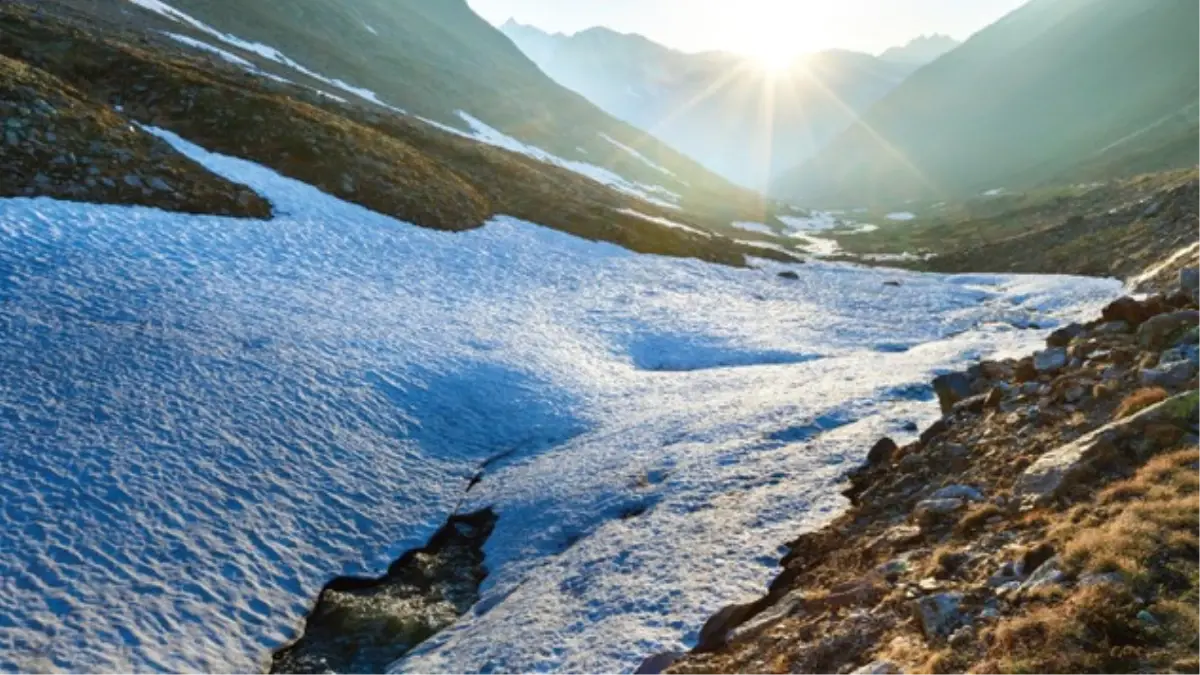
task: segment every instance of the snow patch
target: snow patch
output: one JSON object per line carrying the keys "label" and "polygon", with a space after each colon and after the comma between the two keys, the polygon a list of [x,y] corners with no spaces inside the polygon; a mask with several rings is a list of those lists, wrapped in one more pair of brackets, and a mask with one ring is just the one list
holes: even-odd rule
{"label": "snow patch", "polygon": [[[1,671],[251,671],[293,634],[322,584],[335,574],[380,574],[400,551],[423,544],[451,510],[493,506],[500,518],[486,549],[489,574],[475,609],[393,668],[404,671],[631,671],[647,653],[690,647],[703,620],[724,605],[758,596],[777,571],[778,544],[833,517],[845,505],[836,488],[845,471],[901,419],[927,423],[938,417],[936,403],[894,394],[925,385],[934,374],[999,350],[1032,350],[1043,335],[1012,327],[1033,320],[1045,328],[1090,314],[1122,292],[1119,281],[1058,276],[926,275],[821,262],[742,269],[630,252],[506,217],[458,234],[419,228],[342,201],[250,162],[210,153],[160,130],[157,134],[214,172],[259,191],[281,214],[267,221],[162,212],[156,209],[19,198],[0,200],[0,428],[5,526],[0,532]],[[502,454],[468,494],[464,489],[483,461]],[[904,284],[881,295],[880,284],[894,277]],[[774,272],[787,269],[798,277],[783,284]]]}
{"label": "snow patch", "polygon": [[774,229],[764,223],[747,221],[735,221],[730,223],[732,227],[743,230],[753,232],[771,235],[777,234]]}
{"label": "snow patch", "polygon": [[912,220],[917,216],[910,212],[894,212],[886,214],[885,217],[890,220],[899,221],[907,221]]}
{"label": "snow patch", "polygon": [[712,237],[712,233],[704,231],[686,224],[677,222],[666,218],[646,214],[632,209],[625,208],[615,209],[621,213],[637,217],[650,222],[665,226],[690,232],[706,237]]}
{"label": "snow patch", "polygon": [[273,47],[261,43],[245,40],[233,35],[221,32],[197,19],[159,0],[127,0],[127,1],[168,18],[188,25],[233,47],[256,54],[261,57],[279,64],[395,112],[404,114],[403,110],[390,105],[378,98],[373,91],[352,85],[336,78],[330,78],[310,70]]}
{"label": "snow patch", "polygon": [[599,133],[600,136],[610,143],[632,155],[648,166],[665,174],[673,176],[673,172],[655,163],[644,156],[636,150],[616,140],[604,133]]}

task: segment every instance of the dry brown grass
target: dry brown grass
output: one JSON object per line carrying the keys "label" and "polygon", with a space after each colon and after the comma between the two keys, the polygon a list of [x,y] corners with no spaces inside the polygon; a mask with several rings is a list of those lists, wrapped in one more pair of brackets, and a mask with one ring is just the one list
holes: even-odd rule
{"label": "dry brown grass", "polygon": [[1200,551],[1200,480],[1197,476],[1200,450],[1193,448],[1163,454],[1149,461],[1132,478],[1108,486],[1092,504],[1077,506],[1051,533],[1062,543],[1060,556],[1065,570],[1075,575],[1117,573],[1122,581],[1064,589],[1061,603],[1053,597],[1032,598],[1030,611],[1001,622],[993,632],[988,659],[973,668],[981,672],[1128,672],[1136,670],[1161,670],[1196,659],[1200,626],[1197,611],[1200,565],[1196,562]]}
{"label": "dry brown grass", "polygon": [[1150,387],[1139,389],[1131,393],[1124,398],[1114,413],[1114,419],[1122,419],[1136,413],[1169,397],[1169,393],[1161,387]]}
{"label": "dry brown grass", "polygon": [[963,515],[955,527],[955,534],[961,536],[972,534],[987,525],[989,520],[996,517],[1004,517],[1005,512],[993,503],[985,503],[974,507]]}

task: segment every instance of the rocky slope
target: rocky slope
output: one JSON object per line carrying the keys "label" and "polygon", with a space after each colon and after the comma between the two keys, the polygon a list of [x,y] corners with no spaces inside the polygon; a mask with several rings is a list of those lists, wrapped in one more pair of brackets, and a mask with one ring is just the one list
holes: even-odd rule
{"label": "rocky slope", "polygon": [[[98,188],[87,188],[88,176],[54,168],[55,155],[44,154],[45,138],[19,137],[16,146],[4,145],[3,163],[16,162],[23,182],[16,187],[22,195],[70,195],[95,201],[173,205],[183,209],[265,215],[267,206],[226,185],[227,204],[213,194],[221,182],[193,168],[183,181],[186,162],[175,160],[175,169],[159,168],[170,151],[136,130],[135,122],[165,128],[214,151],[250,159],[344,199],[421,226],[453,230],[476,228],[494,215],[507,214],[592,239],[607,240],[637,251],[696,257],[739,265],[747,253],[770,258],[787,255],[739,244],[708,231],[727,226],[731,217],[764,218],[757,199],[740,200],[741,192],[713,192],[719,207],[692,206],[685,194],[680,208],[636,191],[619,192],[606,183],[559,164],[484,142],[364,100],[329,93],[341,90],[292,69],[286,78],[225,49],[200,39],[204,32],[121,0],[61,0],[0,4],[0,55],[7,58],[6,80],[20,88],[20,77],[36,79],[47,101],[55,87],[68,92],[111,133],[126,134],[137,169],[123,165],[110,176],[97,175]],[[105,137],[81,132],[60,134],[76,146],[62,148],[80,158],[92,157],[78,148]],[[181,190],[183,196],[171,198],[161,184]],[[193,31],[184,43],[172,31]],[[37,179],[39,170],[52,180]],[[107,188],[106,177],[118,188]]]}
{"label": "rocky slope", "polygon": [[986,28],[904,81],[815,157],[775,182],[775,193],[815,206],[858,206],[864,204],[897,204],[909,199],[960,197],[1000,187],[1015,189],[1052,182],[1090,181],[1171,168],[1195,167],[1200,93],[1195,55],[1200,47],[1196,26],[1200,18],[1196,3],[1159,0],[1132,3],[1119,0],[1033,0]]}
{"label": "rocky slope", "polygon": [[572,35],[554,34],[510,21],[500,28],[551,78],[584,96],[609,113],[655,135],[720,174],[740,184],[764,191],[776,174],[791,168],[814,153],[924,62],[920,58],[892,60],[844,50],[829,50],[801,57],[788,69],[770,73],[748,58],[726,52],[682,53],[635,34],[624,34],[599,26]]}
{"label": "rocky slope", "polygon": [[640,672],[1094,672],[1195,671],[1197,667],[1198,534],[1197,427],[1197,268],[1189,267],[1159,293],[1141,301],[1128,297],[1115,301],[1093,322],[1061,328],[1048,336],[1046,349],[1024,359],[983,362],[965,372],[941,376],[933,383],[945,416],[903,447],[884,437],[871,449],[865,465],[848,475],[849,510],[828,526],[794,539],[767,596],[720,611],[704,627],[692,654],[659,654],[647,660]]}
{"label": "rocky slope", "polygon": [[51,74],[20,61],[0,56],[0,169],[0,197],[45,196],[78,201],[129,203],[187,212],[256,217],[270,216],[270,204],[247,188],[234,184],[210,173],[170,148],[167,144],[141,130],[107,106],[101,105]]}

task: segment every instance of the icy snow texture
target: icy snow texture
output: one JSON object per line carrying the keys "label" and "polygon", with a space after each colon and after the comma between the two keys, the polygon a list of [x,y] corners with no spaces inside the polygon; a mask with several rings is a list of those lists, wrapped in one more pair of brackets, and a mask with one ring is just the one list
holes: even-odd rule
{"label": "icy snow texture", "polygon": [[763,223],[746,221],[733,221],[730,226],[747,231],[771,235],[776,235],[775,231],[769,226]]}
{"label": "icy snow texture", "polygon": [[[725,604],[757,595],[774,572],[778,544],[842,506],[831,486],[880,434],[937,416],[927,382],[932,374],[994,350],[1028,350],[1041,335],[1011,326],[1070,319],[1121,292],[1118,282],[1061,277],[939,276],[813,263],[755,270],[635,254],[505,217],[463,234],[421,229],[348,204],[249,162],[212,155],[163,133],[174,145],[221,175],[249,185],[271,200],[280,216],[266,222],[34,199],[0,199],[0,509],[0,670],[251,671],[295,631],[319,588],[333,574],[380,574],[399,552],[422,543],[459,501],[482,460],[502,454],[460,509],[494,505],[501,517],[487,548],[488,581],[475,612],[396,667],[409,670],[630,670],[648,653],[687,646],[706,617]],[[780,269],[794,269],[799,280],[777,279]]]}
{"label": "icy snow texture", "polygon": [[917,216],[910,212],[894,212],[886,214],[885,217],[890,220],[899,221],[908,221],[913,219]]}
{"label": "icy snow texture", "polygon": [[786,225],[788,232],[830,230],[841,224],[839,220],[832,212],[814,211],[807,216],[789,216],[781,215],[776,217]]}

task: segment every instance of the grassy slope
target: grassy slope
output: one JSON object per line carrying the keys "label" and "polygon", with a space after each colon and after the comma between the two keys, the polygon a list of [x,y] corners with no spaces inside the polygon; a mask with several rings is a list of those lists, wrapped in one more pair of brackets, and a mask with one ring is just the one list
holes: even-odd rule
{"label": "grassy slope", "polygon": [[[1184,114],[1198,105],[1197,24],[1200,12],[1196,3],[1156,0],[1133,3],[1116,0],[1035,0],[972,37],[962,46],[916,73],[864,115],[863,121],[837,139],[816,158],[781,180],[776,187],[781,194],[800,195],[828,204],[893,203],[909,198],[936,198],[973,193],[995,187],[1028,186],[1082,174],[1092,177],[1195,164],[1195,116]],[[1131,135],[1153,127],[1171,114],[1191,123],[1177,121],[1154,133]]]}
{"label": "grassy slope", "polygon": [[[326,0],[179,0],[168,3],[223,31],[271,45],[312,70],[372,90],[384,100],[407,111],[465,129],[455,111],[462,110],[515,137],[562,157],[601,165],[635,181],[659,184],[695,202],[711,205],[722,203],[758,205],[759,198],[728,183],[654,138],[606,114],[580,96],[560,86],[547,77],[498,30],[473,13],[463,0],[359,0],[351,3]],[[607,134],[673,172],[665,175],[603,139],[600,133]]]}
{"label": "grassy slope", "polygon": [[93,103],[109,108],[120,102],[123,117],[170,129],[214,151],[250,158],[337,196],[420,225],[442,229],[465,229],[478,226],[495,214],[512,215],[587,238],[610,241],[640,252],[694,257],[741,265],[744,252],[771,258],[772,253],[740,246],[722,237],[704,237],[621,214],[616,209],[627,208],[703,227],[710,223],[694,215],[664,209],[614,191],[570,171],[445,132],[403,115],[394,115],[373,106],[348,106],[320,97],[301,87],[283,85],[250,75],[215,58],[183,48],[157,31],[180,26],[148,12],[120,12],[130,6],[116,0],[58,0],[33,4],[11,3],[0,5],[0,54],[32,64],[76,88]]}

